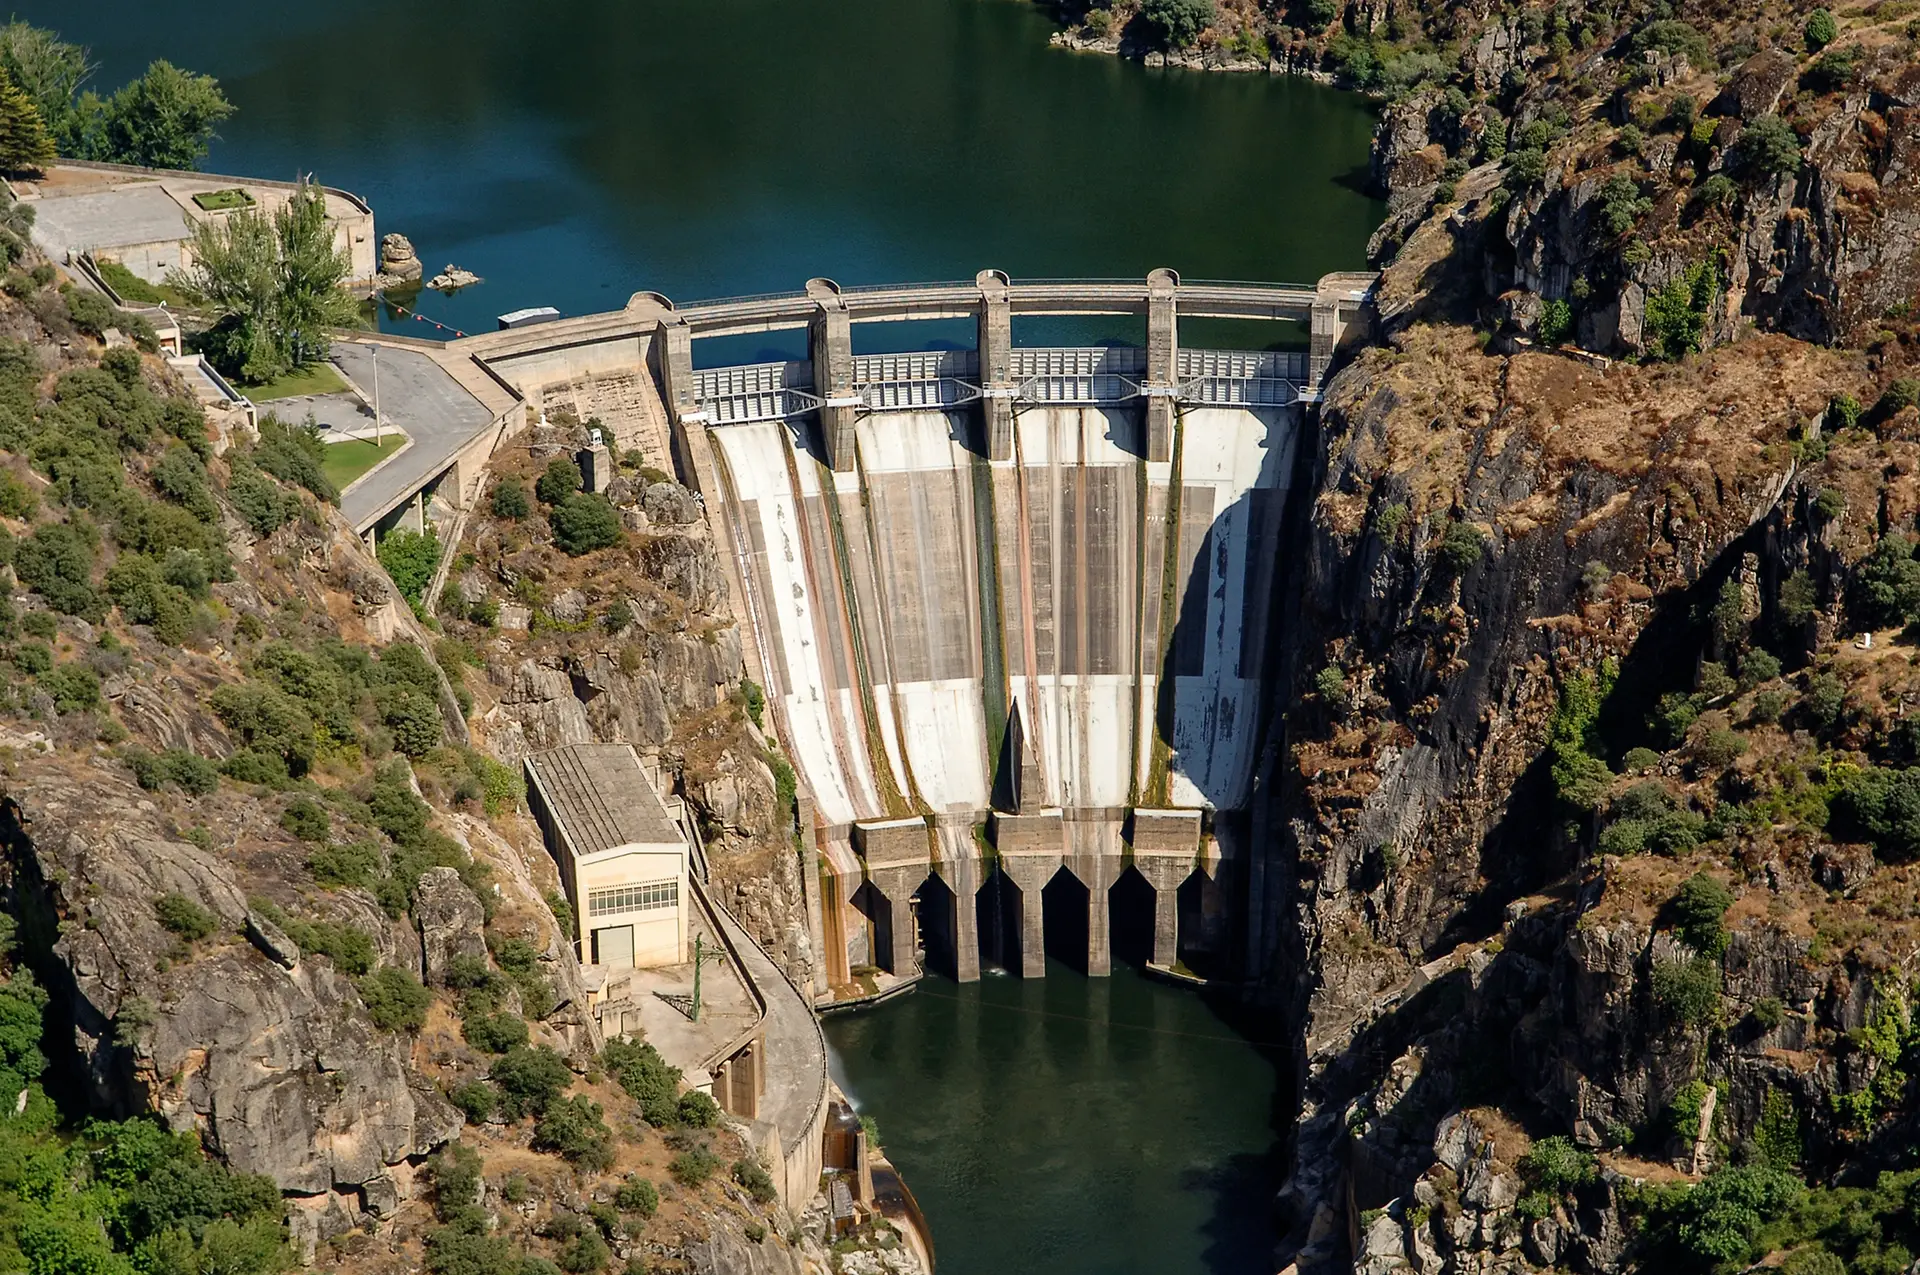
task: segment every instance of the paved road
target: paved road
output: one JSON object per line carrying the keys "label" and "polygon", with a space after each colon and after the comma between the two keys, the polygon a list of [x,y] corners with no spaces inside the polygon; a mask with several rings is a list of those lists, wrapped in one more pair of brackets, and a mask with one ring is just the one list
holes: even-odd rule
{"label": "paved road", "polygon": [[[344,341],[333,346],[332,361],[367,398],[373,398],[375,354],[377,348],[380,411],[384,420],[406,432],[413,445],[351,488],[342,498],[342,511],[357,530],[363,530],[393,506],[441,473],[460,449],[495,422],[491,413],[424,352]],[[371,414],[350,396],[327,396],[334,402],[327,415],[314,411],[319,423],[355,432],[371,430]]]}
{"label": "paved road", "polygon": [[713,908],[740,954],[747,973],[768,999],[768,1018],[765,1029],[767,1086],[761,1116],[779,1128],[783,1153],[790,1155],[808,1133],[810,1122],[824,1094],[827,1081],[827,1057],[825,1039],[813,1010],[769,957],[717,900]]}

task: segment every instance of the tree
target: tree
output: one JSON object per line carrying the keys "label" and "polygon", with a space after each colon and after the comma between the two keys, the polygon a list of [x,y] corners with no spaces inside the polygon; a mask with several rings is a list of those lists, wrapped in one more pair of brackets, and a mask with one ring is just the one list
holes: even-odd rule
{"label": "tree", "polygon": [[349,325],[357,319],[357,303],[339,286],[351,269],[349,258],[335,243],[333,229],[326,217],[324,192],[304,182],[290,200],[270,216],[258,209],[245,209],[194,225],[190,264],[172,281],[217,315],[213,328],[202,338],[203,350],[222,370],[252,384],[264,383],[289,370],[324,359],[330,348],[330,328]]}
{"label": "tree", "polygon": [[1832,13],[1825,8],[1817,8],[1808,16],[1803,33],[1806,45],[1810,51],[1818,52],[1833,42],[1837,38],[1838,30],[1836,21]]}
{"label": "tree", "polygon": [[574,461],[566,457],[557,457],[550,461],[535,485],[535,493],[542,502],[550,506],[559,504],[569,496],[579,491],[582,485],[582,476]]}
{"label": "tree", "polygon": [[212,77],[185,71],[164,60],[157,60],[137,79],[122,87],[94,113],[97,118],[93,149],[104,149],[106,154],[93,157],[146,167],[192,170],[205,157],[216,126],[232,114],[234,109]]}
{"label": "tree", "polygon": [[1215,20],[1213,0],[1143,0],[1136,20],[1143,23],[1151,39],[1163,49],[1183,49],[1192,45],[1201,31]]}
{"label": "tree", "polygon": [[1778,115],[1762,115],[1745,126],[1732,145],[1731,156],[1735,167],[1752,181],[1766,181],[1787,173],[1798,172],[1802,158],[1799,140],[1788,123]]}
{"label": "tree", "polygon": [[56,157],[54,141],[39,110],[31,96],[4,75],[0,73],[0,171],[42,173],[54,163]]}
{"label": "tree", "polygon": [[604,496],[576,493],[567,497],[551,511],[549,518],[556,544],[569,555],[577,556],[618,543],[621,537],[621,526],[618,514]]}
{"label": "tree", "polygon": [[1710,263],[1697,263],[1672,280],[1664,287],[1648,294],[1645,305],[1645,330],[1649,354],[1658,359],[1676,361],[1700,349],[1708,310],[1718,287],[1718,275]]}
{"label": "tree", "polygon": [[506,519],[518,519],[526,516],[531,511],[525,487],[517,480],[509,477],[498,481],[492,491],[491,506],[494,516]]}
{"label": "tree", "polygon": [[66,134],[75,113],[74,100],[94,69],[83,47],[62,41],[52,32],[15,20],[0,28],[0,69],[11,82],[19,86],[32,100],[55,139],[70,150],[74,149]]}
{"label": "tree", "polygon": [[380,541],[376,556],[409,604],[418,605],[431,581],[440,557],[440,546],[432,530],[424,533],[400,529],[386,534]]}
{"label": "tree", "polygon": [[1564,343],[1571,334],[1574,320],[1570,304],[1565,299],[1553,299],[1545,302],[1536,328],[1537,336],[1541,343],[1550,346],[1558,346]]}

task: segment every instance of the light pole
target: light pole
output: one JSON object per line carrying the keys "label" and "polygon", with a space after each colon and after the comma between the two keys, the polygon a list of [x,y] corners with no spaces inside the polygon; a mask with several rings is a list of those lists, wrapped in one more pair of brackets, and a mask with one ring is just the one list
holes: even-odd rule
{"label": "light pole", "polygon": [[373,373],[373,389],[376,442],[377,453],[383,444],[383,436],[380,406],[378,362],[378,346],[376,342],[371,346]]}

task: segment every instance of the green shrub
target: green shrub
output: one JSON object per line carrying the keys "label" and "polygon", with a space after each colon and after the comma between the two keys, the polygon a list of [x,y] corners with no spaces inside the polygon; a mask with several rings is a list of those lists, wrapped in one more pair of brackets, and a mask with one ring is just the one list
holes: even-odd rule
{"label": "green shrub", "polygon": [[1558,1195],[1594,1179],[1597,1164],[1593,1157],[1580,1150],[1566,1137],[1550,1136],[1535,1141],[1519,1162],[1518,1167],[1524,1180],[1533,1188]]}
{"label": "green shrub", "polygon": [[550,506],[558,505],[569,496],[580,491],[582,486],[582,475],[574,461],[566,456],[552,459],[535,484],[535,493],[541,502]]}
{"label": "green shrub", "polygon": [[436,536],[431,529],[424,533],[398,528],[380,537],[376,556],[403,597],[414,607],[419,605],[438,565],[441,549]]}
{"label": "green shrub", "polygon": [[603,1120],[603,1108],[584,1096],[553,1098],[538,1116],[532,1145],[536,1149],[556,1152],[576,1167],[595,1172],[602,1172],[611,1167],[614,1158],[612,1133]]}
{"label": "green shrub", "polygon": [[[1800,1121],[1791,1096],[1778,1088],[1769,1088],[1763,1103],[1761,1118],[1755,1128],[1753,1143],[1761,1162],[1781,1170],[1791,1170],[1804,1157],[1804,1144]],[[1760,1016],[1756,1005],[1756,1020]]]}
{"label": "green shrub", "polygon": [[622,537],[620,518],[610,502],[602,495],[576,493],[565,498],[550,511],[549,519],[556,545],[571,556],[578,556],[619,543]]}
{"label": "green shrub", "polygon": [[1721,971],[1717,961],[1703,957],[1656,962],[1651,972],[1650,981],[1655,1003],[1670,1020],[1681,1026],[1709,1023],[1717,1018],[1720,1002]]}
{"label": "green shrub", "polygon": [[1642,746],[1629,750],[1622,759],[1623,770],[1628,773],[1642,772],[1660,764],[1660,755],[1652,749]]}
{"label": "green shrub", "polygon": [[1742,1166],[1717,1169],[1697,1186],[1686,1192],[1672,1209],[1673,1234],[1681,1249],[1703,1264],[1745,1262],[1751,1259],[1751,1243],[1765,1221],[1782,1216],[1804,1193],[1804,1186],[1791,1175],[1768,1166]]}
{"label": "green shrub", "polygon": [[653,1046],[619,1039],[608,1042],[601,1056],[601,1066],[640,1104],[645,1120],[658,1127],[674,1126],[681,1120],[678,1095],[681,1072],[665,1062]]}
{"label": "green shrub", "polygon": [[149,790],[161,790],[170,783],[189,795],[200,796],[212,792],[217,785],[220,769],[211,761],[181,749],[167,749],[158,754],[153,754],[131,747],[123,755],[140,786]]}
{"label": "green shrub", "polygon": [[425,1025],[431,994],[410,971],[394,966],[383,966],[358,982],[361,996],[376,1027],[386,1031],[417,1031]]}
{"label": "green shrub", "polygon": [[494,516],[505,519],[518,519],[526,517],[530,511],[530,503],[524,486],[515,478],[502,478],[496,482],[491,495],[491,509]]}
{"label": "green shrub", "polygon": [[755,1201],[764,1205],[773,1203],[779,1196],[769,1172],[756,1159],[743,1159],[735,1161],[732,1167],[732,1175],[735,1182],[746,1190]]}
{"label": "green shrub", "polygon": [[370,936],[352,924],[327,921],[308,921],[290,918],[282,925],[287,934],[305,954],[325,956],[342,972],[357,977],[369,974],[377,963],[378,953]]}
{"label": "green shrub", "polygon": [[363,841],[318,847],[308,855],[307,866],[317,882],[326,887],[351,887],[370,888],[385,862],[377,846]]}
{"label": "green shrub", "polygon": [[1859,55],[1856,49],[1830,51],[1819,57],[1801,76],[1802,85],[1818,93],[1835,93],[1847,87],[1854,79]]}
{"label": "green shrub", "polygon": [[180,893],[172,892],[158,898],[153,905],[155,916],[162,926],[186,942],[192,943],[210,937],[219,927],[219,920],[212,912]]}
{"label": "green shrub", "polygon": [[1723,770],[1748,749],[1747,741],[1736,732],[1724,727],[1703,731],[1691,744],[1691,755],[1702,768],[1712,771]]}
{"label": "green shrub", "polygon": [[676,1104],[676,1112],[679,1123],[692,1128],[712,1128],[720,1122],[722,1112],[716,1101],[708,1093],[698,1090],[692,1090],[680,1096]]}
{"label": "green shrub", "polygon": [[97,624],[105,615],[105,601],[91,585],[97,538],[73,523],[51,523],[38,526],[31,535],[19,541],[14,550],[13,570],[20,583],[41,594],[53,609]]}
{"label": "green shrub", "polygon": [[324,808],[310,799],[302,797],[291,802],[281,816],[279,822],[282,828],[301,840],[312,842],[325,842],[330,832],[330,819]]}
{"label": "green shrub", "polygon": [[1730,158],[1734,167],[1751,181],[1765,181],[1799,170],[1802,158],[1799,140],[1785,120],[1776,115],[1764,115],[1747,124],[1732,144]]}
{"label": "green shrub", "polygon": [[652,1182],[630,1174],[616,1190],[614,1200],[615,1206],[623,1212],[636,1214],[649,1220],[657,1211],[659,1203],[658,1190]]}
{"label": "green shrub", "polygon": [[1832,674],[1823,673],[1810,677],[1802,705],[1809,721],[1819,729],[1829,729],[1837,724],[1844,713],[1847,693],[1845,684]]}
{"label": "green shrub", "polygon": [[258,442],[249,450],[248,459],[261,470],[293,486],[304,488],[323,502],[338,503],[339,493],[324,474],[326,447],[321,440],[322,428],[310,419],[303,424],[289,424],[270,414],[259,421]]}
{"label": "green shrub", "polygon": [[1809,14],[1803,29],[1804,40],[1808,51],[1818,52],[1830,45],[1838,36],[1837,23],[1832,13],[1824,8],[1816,8]]}
{"label": "green shrub", "polygon": [[1645,328],[1649,355],[1659,360],[1676,361],[1700,349],[1707,314],[1718,288],[1717,273],[1710,263],[1696,263],[1663,287],[1646,295]]}
{"label": "green shrub", "polygon": [[475,1081],[462,1084],[449,1091],[448,1100],[462,1112],[468,1122],[476,1125],[483,1124],[492,1117],[498,1106],[498,1098],[495,1090],[487,1084]]}
{"label": "green shrub", "polygon": [[511,1122],[525,1115],[540,1113],[572,1083],[573,1075],[564,1060],[548,1046],[514,1048],[492,1064],[490,1078],[501,1095],[501,1114]]}
{"label": "green shrub", "polygon": [[410,687],[385,687],[376,696],[383,724],[392,732],[395,749],[409,758],[422,758],[439,746],[442,740],[444,725],[438,705],[434,699]]}
{"label": "green shrub", "polygon": [[1749,714],[1749,722],[1756,724],[1770,724],[1778,721],[1786,710],[1790,702],[1790,698],[1786,690],[1776,689],[1762,690],[1755,695]]}
{"label": "green shrub", "polygon": [[696,1188],[704,1184],[721,1166],[721,1161],[703,1146],[679,1152],[670,1161],[669,1172],[675,1181],[688,1188]]}
{"label": "green shrub", "polygon": [[1442,537],[1438,552],[1438,560],[1445,571],[1451,576],[1458,577],[1479,564],[1486,552],[1486,538],[1479,528],[1464,521],[1454,521],[1449,523]]}
{"label": "green shrub", "polygon": [[1159,48],[1173,50],[1184,49],[1192,45],[1202,31],[1215,20],[1213,0],[1142,0],[1136,20],[1143,25],[1149,39]]}
{"label": "green shrub", "polygon": [[1553,299],[1545,302],[1537,326],[1537,336],[1541,343],[1551,346],[1558,346],[1564,343],[1572,333],[1574,320],[1571,305],[1565,299]]}
{"label": "green shrub", "polygon": [[443,1221],[449,1220],[462,1210],[473,1206],[479,1199],[482,1183],[483,1162],[479,1152],[456,1141],[446,1147],[426,1161],[427,1177],[433,1192],[435,1214]]}
{"label": "green shrub", "polygon": [[1691,946],[1704,955],[1716,957],[1726,949],[1727,937],[1723,919],[1735,900],[1732,892],[1722,883],[1705,872],[1697,872],[1684,883],[1671,901],[1669,907],[1676,933]]}
{"label": "green shrub", "polygon": [[529,1030],[525,1020],[514,1014],[504,1012],[463,1015],[462,1028],[464,1040],[475,1048],[490,1054],[505,1054],[514,1049],[527,1045],[530,1038]]}
{"label": "green shrub", "polygon": [[611,1258],[610,1250],[598,1230],[588,1228],[565,1242],[558,1253],[558,1266],[570,1275],[591,1275],[604,1269]]}
{"label": "green shrub", "polygon": [[1765,682],[1778,678],[1782,671],[1779,659],[1763,648],[1753,647],[1744,653],[1740,662],[1739,685],[1742,690],[1750,690]]}
{"label": "green shrub", "polygon": [[1732,179],[1723,173],[1715,173],[1708,176],[1696,190],[1694,198],[1703,209],[1724,210],[1731,208],[1738,197],[1739,189]]}
{"label": "green shrub", "polygon": [[743,705],[749,718],[757,728],[763,725],[763,716],[766,702],[764,690],[759,684],[750,678],[743,678],[740,684]]}
{"label": "green shrub", "polygon": [[65,713],[94,710],[101,706],[100,679],[93,669],[80,664],[63,664],[52,669],[40,677],[41,688],[51,697],[56,712]]}

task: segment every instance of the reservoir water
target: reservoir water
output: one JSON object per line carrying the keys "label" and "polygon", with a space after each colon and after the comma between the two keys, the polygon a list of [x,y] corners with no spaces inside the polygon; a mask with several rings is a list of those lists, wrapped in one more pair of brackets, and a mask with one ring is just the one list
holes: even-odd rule
{"label": "reservoir water", "polygon": [[[316,6],[209,0],[174,7],[137,0],[16,0],[15,14],[90,46],[107,91],[159,56],[218,77],[237,107],[204,166],[214,171],[290,179],[303,171],[367,197],[383,230],[408,234],[431,272],[453,261],[487,281],[451,298],[423,292],[416,308],[451,327],[479,332],[516,307],[552,304],[568,315],[617,307],[643,287],[679,300],[793,289],[815,274],[848,283],[966,278],[987,265],[1024,277],[1133,276],[1167,265],[1190,277],[1310,282],[1325,271],[1357,268],[1383,207],[1360,191],[1373,115],[1358,98],[1285,77],[1171,72],[1047,47],[1048,20],[1026,0],[341,0]],[[1268,1271],[1279,1084],[1271,1053],[1197,996],[1120,969],[1092,980],[1055,965],[1043,981],[996,977],[966,987],[930,977],[913,996],[828,1024],[842,1081],[869,1115],[930,1219],[942,1275],[1230,1275]],[[435,330],[389,314],[386,325],[429,337]]]}
{"label": "reservoir water", "polygon": [[1049,21],[1027,0],[338,0],[317,5],[201,0],[185,7],[137,0],[22,0],[11,12],[88,46],[99,66],[93,86],[110,91],[158,56],[217,77],[236,106],[203,168],[287,180],[304,171],[367,197],[382,229],[410,236],[430,274],[453,261],[487,281],[450,299],[423,292],[416,308],[465,331],[487,330],[498,313],[543,304],[574,314],[617,307],[642,287],[679,300],[794,289],[816,274],[847,284],[968,278],[987,265],[1024,277],[1136,277],[1164,265],[1189,277],[1308,282],[1327,270],[1359,268],[1382,205],[1359,192],[1373,115],[1359,98],[1289,77],[1172,72],[1048,47]]}

